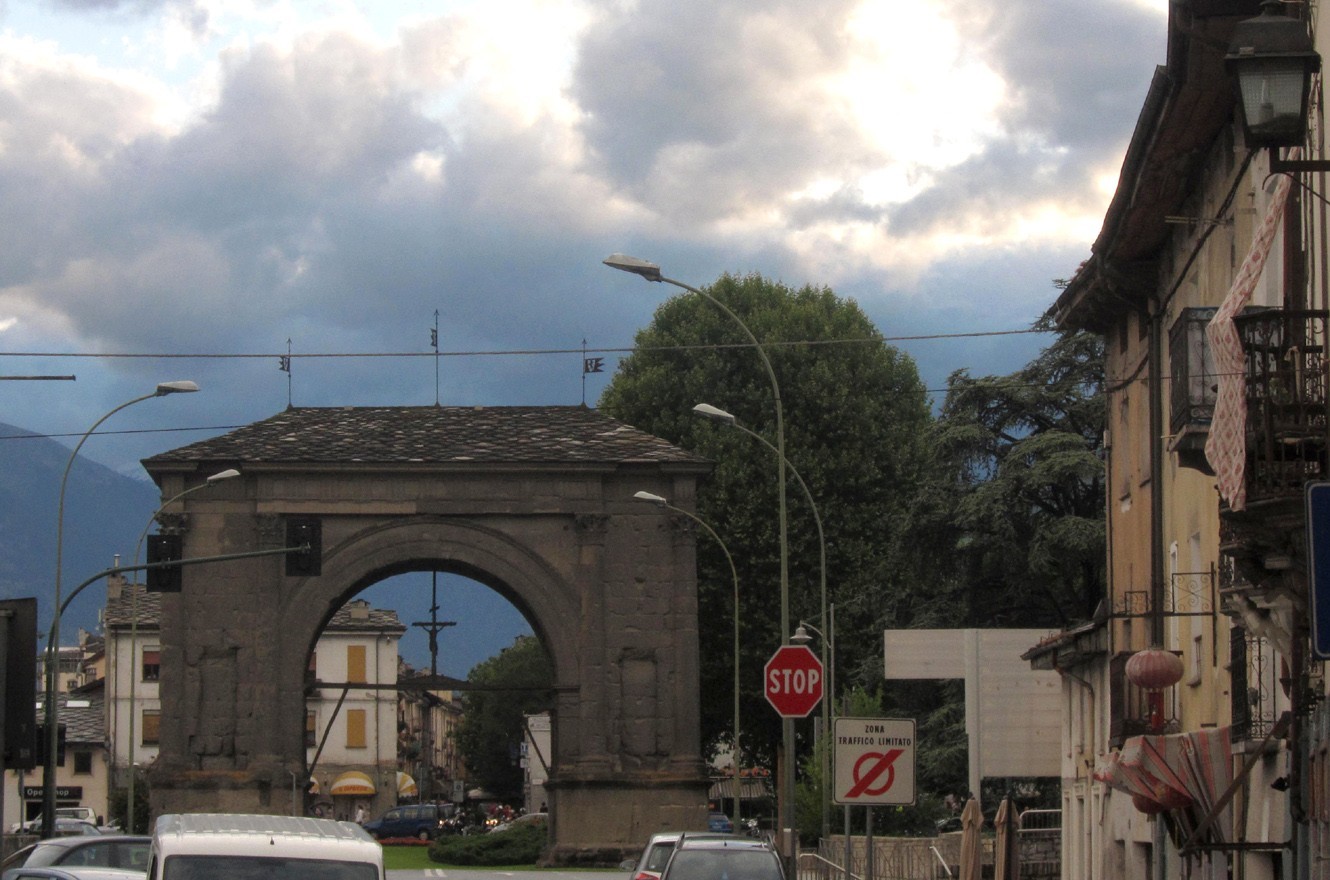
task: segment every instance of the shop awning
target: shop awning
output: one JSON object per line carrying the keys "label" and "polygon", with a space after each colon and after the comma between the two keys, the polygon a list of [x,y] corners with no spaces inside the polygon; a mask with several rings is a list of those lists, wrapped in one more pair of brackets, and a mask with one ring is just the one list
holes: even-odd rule
{"label": "shop awning", "polygon": [[330,794],[334,796],[372,796],[377,792],[372,779],[365,773],[358,771],[348,771],[339,775],[334,781],[330,789]]}
{"label": "shop awning", "polygon": [[743,777],[736,785],[736,780],[732,777],[714,781],[709,789],[708,800],[733,799],[737,790],[741,799],[750,800],[773,797],[769,779],[764,777]]}
{"label": "shop awning", "polygon": [[418,787],[416,781],[408,774],[399,770],[396,774],[397,791],[398,797],[417,797],[419,793]]}
{"label": "shop awning", "polygon": [[[1233,781],[1230,728],[1224,727],[1172,735],[1151,735],[1132,737],[1125,741],[1120,751],[1111,754],[1096,770],[1094,776],[1114,789],[1129,794],[1141,809],[1168,815],[1179,827],[1184,839],[1189,839],[1198,831],[1212,843],[1221,844],[1232,839],[1233,816],[1231,805],[1219,802]],[[1202,822],[1213,813],[1213,820],[1202,829]]]}

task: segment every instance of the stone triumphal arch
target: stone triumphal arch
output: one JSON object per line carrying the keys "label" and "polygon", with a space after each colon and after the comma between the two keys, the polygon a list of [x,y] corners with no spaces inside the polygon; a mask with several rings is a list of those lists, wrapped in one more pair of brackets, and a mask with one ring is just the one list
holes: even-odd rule
{"label": "stone triumphal arch", "polygon": [[162,594],[160,758],[151,773],[152,812],[207,810],[291,813],[293,777],[305,774],[305,667],[320,630],[335,610],[364,587],[393,573],[436,566],[464,573],[500,591],[524,612],[552,658],[556,686],[550,793],[552,857],[561,863],[603,861],[635,847],[655,829],[705,827],[706,781],[699,740],[698,655],[694,546],[691,532],[657,508],[632,499],[642,489],[690,507],[707,461],[584,407],[428,407],[394,408],[293,408],[225,435],[154,456],[143,463],[167,499],[229,467],[243,475],[191,494],[165,517],[164,532],[180,534],[183,558],[219,555],[313,543],[315,557],[267,556],[183,567],[182,591]]}

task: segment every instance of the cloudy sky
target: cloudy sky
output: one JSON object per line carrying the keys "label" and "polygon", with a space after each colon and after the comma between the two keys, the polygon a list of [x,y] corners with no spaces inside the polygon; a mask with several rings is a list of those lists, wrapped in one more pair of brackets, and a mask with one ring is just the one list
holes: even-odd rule
{"label": "cloudy sky", "polygon": [[[601,266],[604,256],[621,251],[660,262],[668,276],[701,286],[726,271],[825,285],[857,301],[938,390],[953,368],[999,374],[1019,368],[1041,344],[1029,335],[944,341],[903,337],[1025,329],[1052,301],[1095,237],[1154,66],[1164,61],[1166,0],[553,0],[0,0],[0,376],[75,375],[76,381],[0,381],[0,420],[43,434],[80,434],[107,409],[168,379],[195,379],[203,393],[148,402],[118,415],[84,453],[125,472],[141,474],[138,459],[296,405],[425,405],[444,404],[574,404],[583,400],[582,343],[611,366],[672,290]],[[592,405],[610,373],[587,377],[585,395]],[[437,310],[441,358],[429,346]],[[291,376],[277,367],[290,346]]]}

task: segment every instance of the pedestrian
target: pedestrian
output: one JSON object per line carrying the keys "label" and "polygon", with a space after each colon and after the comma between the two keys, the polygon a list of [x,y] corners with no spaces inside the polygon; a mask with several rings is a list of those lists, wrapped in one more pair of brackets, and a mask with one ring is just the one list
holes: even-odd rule
{"label": "pedestrian", "polygon": [[354,822],[363,825],[367,819],[367,812],[362,802],[356,806]]}

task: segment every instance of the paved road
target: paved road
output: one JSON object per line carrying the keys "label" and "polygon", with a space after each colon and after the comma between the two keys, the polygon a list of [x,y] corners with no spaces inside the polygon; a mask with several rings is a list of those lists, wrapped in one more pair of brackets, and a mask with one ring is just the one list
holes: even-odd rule
{"label": "paved road", "polygon": [[441,867],[421,870],[391,870],[387,872],[389,880],[510,880],[584,880],[627,880],[628,872],[617,870],[540,870],[536,869],[517,871],[450,868]]}

